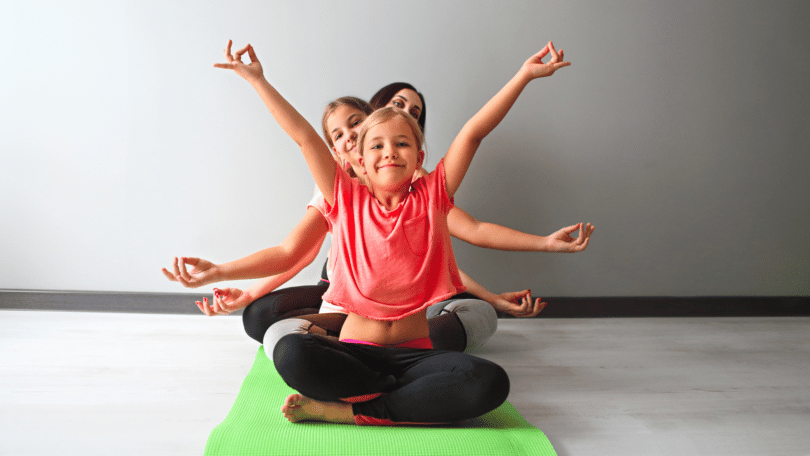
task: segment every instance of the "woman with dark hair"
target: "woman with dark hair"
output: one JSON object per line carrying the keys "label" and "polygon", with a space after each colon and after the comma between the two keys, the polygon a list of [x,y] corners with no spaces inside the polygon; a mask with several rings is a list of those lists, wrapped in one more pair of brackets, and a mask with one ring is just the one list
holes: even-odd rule
{"label": "woman with dark hair", "polygon": [[401,109],[409,114],[414,118],[424,134],[425,129],[426,109],[426,105],[424,97],[415,87],[408,83],[402,82],[395,82],[384,87],[377,91],[371,99],[369,103],[374,110],[384,107],[395,107]]}

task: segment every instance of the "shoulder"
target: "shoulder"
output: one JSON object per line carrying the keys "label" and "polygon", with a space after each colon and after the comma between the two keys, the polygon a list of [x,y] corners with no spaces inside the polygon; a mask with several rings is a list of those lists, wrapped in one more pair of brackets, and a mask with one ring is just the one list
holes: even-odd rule
{"label": "shoulder", "polygon": [[453,204],[447,193],[446,186],[446,178],[444,164],[444,159],[440,160],[435,169],[424,177],[416,180],[413,184],[413,189],[421,188],[421,191],[427,192],[430,198],[437,203],[438,206],[444,208],[448,211]]}

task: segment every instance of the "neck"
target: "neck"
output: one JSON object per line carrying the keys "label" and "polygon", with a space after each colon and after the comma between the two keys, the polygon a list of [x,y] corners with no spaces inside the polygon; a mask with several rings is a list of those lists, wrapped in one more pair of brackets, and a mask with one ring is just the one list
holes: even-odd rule
{"label": "neck", "polygon": [[367,184],[372,194],[379,203],[382,206],[387,210],[391,210],[398,206],[407,196],[410,190],[410,182],[405,182],[404,185],[396,189],[385,189],[378,187],[376,187],[370,183]]}

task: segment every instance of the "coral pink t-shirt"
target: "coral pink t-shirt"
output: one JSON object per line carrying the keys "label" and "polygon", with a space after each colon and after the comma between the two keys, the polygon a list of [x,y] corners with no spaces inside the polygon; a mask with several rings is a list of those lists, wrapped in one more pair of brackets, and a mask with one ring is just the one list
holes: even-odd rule
{"label": "coral pink t-shirt", "polygon": [[430,305],[448,298],[464,290],[453,253],[446,217],[453,204],[446,191],[444,166],[441,160],[434,172],[413,182],[410,192],[397,207],[389,211],[382,207],[367,188],[338,167],[336,171],[333,205],[325,204],[325,215],[332,227],[332,248],[329,259],[335,263],[330,286],[323,299],[365,317],[378,320],[397,320],[415,314]]}

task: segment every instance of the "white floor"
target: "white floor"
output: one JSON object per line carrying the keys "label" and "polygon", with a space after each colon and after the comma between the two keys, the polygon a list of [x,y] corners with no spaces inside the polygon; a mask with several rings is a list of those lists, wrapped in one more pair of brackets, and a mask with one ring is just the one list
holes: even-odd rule
{"label": "white floor", "polygon": [[[498,333],[478,354],[504,365],[513,383],[509,400],[530,422],[544,431],[560,455],[810,455],[810,318],[698,318],[692,319],[565,319],[501,320]],[[0,455],[201,455],[209,431],[226,416],[259,345],[244,335],[239,317],[24,311],[0,311]]]}

